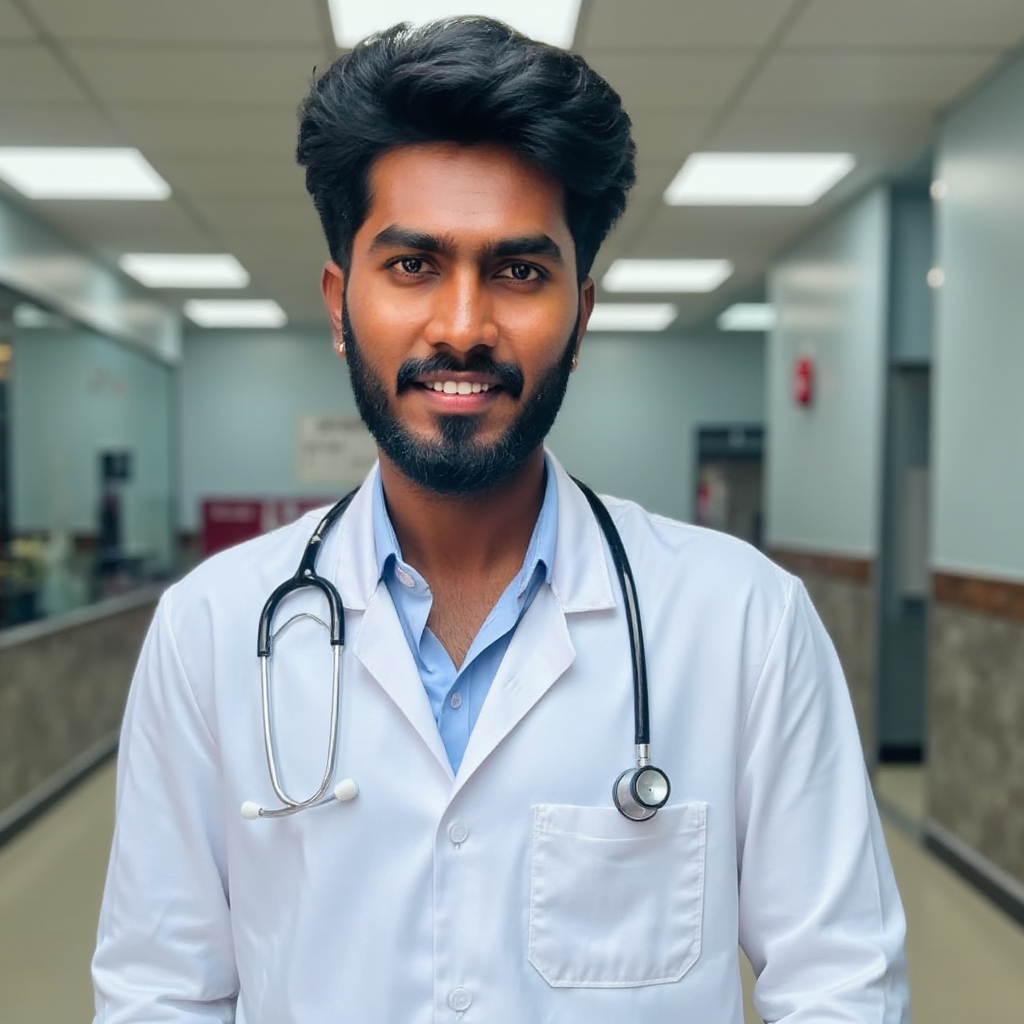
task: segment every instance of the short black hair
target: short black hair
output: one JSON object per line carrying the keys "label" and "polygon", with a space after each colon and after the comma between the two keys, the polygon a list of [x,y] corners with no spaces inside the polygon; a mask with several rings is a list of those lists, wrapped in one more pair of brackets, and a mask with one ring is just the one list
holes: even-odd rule
{"label": "short black hair", "polygon": [[403,23],[368,38],[337,59],[313,84],[301,106],[297,158],[306,170],[306,185],[320,217],[332,259],[347,269],[354,235],[365,220],[370,206],[369,174],[374,158],[401,146],[440,141],[466,145],[488,143],[506,146],[563,185],[566,221],[575,243],[579,280],[584,280],[604,239],[625,208],[627,194],[635,180],[635,150],[630,121],[615,90],[579,56],[526,37],[497,20],[474,16],[446,19],[415,28]]}

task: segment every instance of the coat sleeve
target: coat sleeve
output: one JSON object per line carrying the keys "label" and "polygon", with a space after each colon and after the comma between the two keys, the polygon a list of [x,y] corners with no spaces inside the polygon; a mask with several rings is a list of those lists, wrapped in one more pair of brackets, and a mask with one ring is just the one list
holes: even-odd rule
{"label": "coat sleeve", "polygon": [[793,579],[787,604],[763,667],[743,725],[738,768],[737,817],[740,888],[740,940],[757,976],[753,1003],[764,1021],[800,1024],[904,1024],[910,1019],[904,947],[905,921],[869,781],[845,679],[835,651],[801,583]]}
{"label": "coat sleeve", "polygon": [[122,730],[118,764],[116,821],[93,966],[97,1024],[194,1024],[234,1020],[237,988],[228,898],[221,781],[215,742],[188,680],[171,627],[167,593],[161,601],[143,647],[130,692]]}

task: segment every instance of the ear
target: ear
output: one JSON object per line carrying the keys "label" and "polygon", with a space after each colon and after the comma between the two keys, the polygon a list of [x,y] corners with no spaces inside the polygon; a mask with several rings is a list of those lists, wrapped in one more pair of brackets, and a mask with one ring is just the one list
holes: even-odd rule
{"label": "ear", "polygon": [[321,289],[325,305],[331,322],[335,345],[339,352],[344,351],[344,342],[342,322],[345,288],[345,277],[344,272],[334,261],[329,261],[324,267],[321,283]]}
{"label": "ear", "polygon": [[592,278],[588,276],[580,286],[579,301],[579,318],[575,349],[577,357],[591,315],[596,301],[596,285]]}

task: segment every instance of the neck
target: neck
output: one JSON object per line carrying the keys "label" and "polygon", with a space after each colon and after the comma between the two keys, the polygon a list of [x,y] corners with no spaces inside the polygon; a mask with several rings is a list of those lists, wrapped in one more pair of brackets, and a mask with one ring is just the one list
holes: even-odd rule
{"label": "neck", "polygon": [[512,563],[516,572],[524,557],[543,502],[544,488],[544,449],[539,446],[516,474],[493,489],[482,494],[460,495],[441,495],[420,486],[405,476],[382,454],[380,460],[381,476],[388,512],[405,560],[416,568],[428,579],[458,574],[466,577],[488,575]]}

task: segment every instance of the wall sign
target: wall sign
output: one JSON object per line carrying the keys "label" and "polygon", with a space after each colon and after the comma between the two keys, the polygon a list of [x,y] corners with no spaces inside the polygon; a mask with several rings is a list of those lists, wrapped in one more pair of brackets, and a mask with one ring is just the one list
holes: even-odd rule
{"label": "wall sign", "polygon": [[355,485],[361,482],[377,458],[377,450],[372,437],[360,419],[354,416],[328,415],[302,415],[297,419],[295,474],[297,482],[313,484],[342,484]]}

